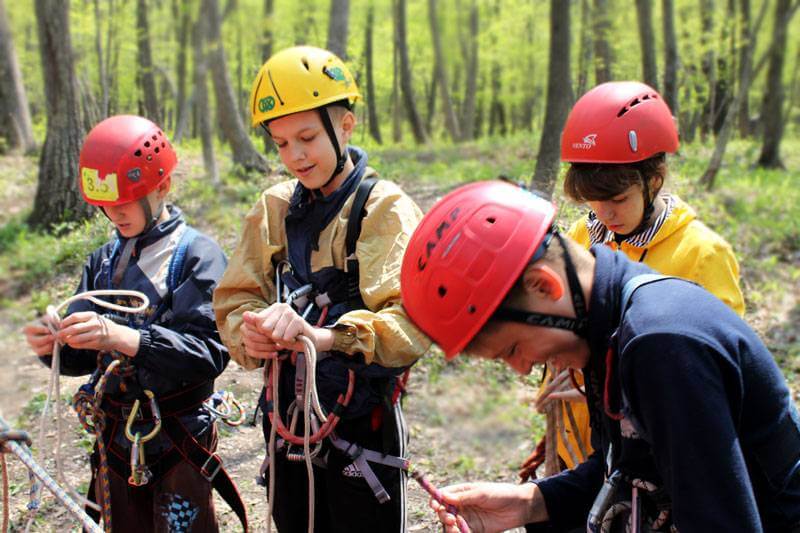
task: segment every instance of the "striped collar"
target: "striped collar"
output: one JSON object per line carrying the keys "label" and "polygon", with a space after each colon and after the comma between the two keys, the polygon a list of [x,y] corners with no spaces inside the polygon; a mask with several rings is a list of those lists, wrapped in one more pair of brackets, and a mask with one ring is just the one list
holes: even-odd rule
{"label": "striped collar", "polygon": [[[662,194],[662,198],[666,204],[665,208],[659,216],[651,226],[642,232],[628,237],[623,241],[634,247],[642,248],[647,247],[663,225],[665,221],[669,216],[675,204],[675,200],[673,196],[668,194]],[[591,210],[587,217],[586,225],[589,235],[590,241],[592,245],[614,241],[614,233],[606,228],[597,218],[594,212]]]}

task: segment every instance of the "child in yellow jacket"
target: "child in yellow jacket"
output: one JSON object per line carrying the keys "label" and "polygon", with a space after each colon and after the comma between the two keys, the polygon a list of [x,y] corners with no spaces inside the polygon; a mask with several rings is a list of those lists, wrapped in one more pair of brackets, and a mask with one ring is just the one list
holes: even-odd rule
{"label": "child in yellow jacket", "polygon": [[[267,189],[247,216],[240,242],[214,295],[214,307],[221,336],[236,361],[248,370],[272,364],[283,350],[307,351],[299,336],[308,338],[317,351],[316,386],[323,409],[341,418],[334,432],[320,441],[323,448],[314,457],[314,520],[318,531],[402,531],[405,527],[405,473],[389,457],[383,465],[376,457],[405,456],[408,436],[398,398],[398,376],[426,352],[431,342],[408,320],[400,301],[399,269],[406,244],[421,217],[421,211],[397,185],[377,178],[363,150],[347,145],[357,122],[351,108],[360,95],[347,66],[331,52],[311,47],[293,47],[277,53],[264,64],[255,81],[251,99],[252,123],[264,127],[275,143],[282,162],[296,178]],[[273,457],[275,485],[271,513],[279,531],[306,531],[309,499],[305,463],[295,461],[302,452],[303,421],[299,421],[293,435],[281,434],[284,443]],[[277,389],[262,392],[260,405],[264,412],[264,437],[269,442],[273,422],[289,417],[303,401],[295,390],[305,388],[301,366],[309,362],[300,352],[296,367],[285,359],[280,367]],[[282,397],[277,414],[273,412],[276,395]]]}
{"label": "child in yellow jacket", "polygon": [[[639,82],[610,82],[598,86],[588,92],[576,103],[567,120],[562,138],[561,159],[571,163],[564,182],[564,192],[574,201],[588,204],[591,211],[571,226],[567,235],[585,247],[603,244],[620,251],[633,261],[641,262],[665,275],[681,277],[698,283],[725,303],[740,315],[744,315],[744,301],[739,285],[739,267],[730,245],[719,235],[698,220],[693,209],[676,195],[660,192],[669,171],[665,155],[678,149],[678,135],[670,110],[653,88]],[[549,376],[537,399],[537,406],[541,411],[550,401],[563,400],[565,404],[559,416],[564,433],[557,433],[558,455],[566,467],[573,468],[591,453],[589,419],[585,401],[565,373]],[[521,473],[524,477],[532,474],[540,457],[527,461]],[[582,376],[575,374],[576,381],[582,385]]]}

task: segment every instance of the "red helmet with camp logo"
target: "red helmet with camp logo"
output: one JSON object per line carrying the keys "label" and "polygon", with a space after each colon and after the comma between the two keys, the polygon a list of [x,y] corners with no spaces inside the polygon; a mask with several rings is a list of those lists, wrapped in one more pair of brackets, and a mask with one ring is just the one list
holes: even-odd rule
{"label": "red helmet with camp logo", "polygon": [[561,143],[561,160],[574,163],[630,163],[642,161],[662,152],[674,153],[679,145],[677,129],[671,111],[658,92],[646,84],[633,81],[604,83],[595,87],[582,96],[573,107],[565,123]]}
{"label": "red helmet with camp logo", "polygon": [[410,318],[443,349],[448,359],[454,357],[468,344],[494,313],[544,240],[554,221],[557,209],[552,203],[507,182],[490,181],[475,183],[458,188],[437,202],[423,218],[410,240],[404,256],[401,272],[401,285],[403,304]]}
{"label": "red helmet with camp logo", "polygon": [[87,135],[80,153],[79,174],[80,189],[85,200],[95,206],[111,206],[123,204],[141,199],[159,186],[170,174],[177,163],[176,153],[159,126],[144,117],[128,115],[118,115],[106,119],[99,123]]}

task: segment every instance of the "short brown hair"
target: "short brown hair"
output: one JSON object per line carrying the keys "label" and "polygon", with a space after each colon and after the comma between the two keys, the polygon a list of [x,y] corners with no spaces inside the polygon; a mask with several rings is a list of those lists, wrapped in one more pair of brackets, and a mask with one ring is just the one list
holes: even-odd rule
{"label": "short brown hair", "polygon": [[[644,186],[644,179],[648,180],[648,186],[655,178],[661,178],[661,185],[666,179],[668,172],[665,154],[661,153],[639,162],[622,164],[572,163],[566,175],[564,183],[564,193],[574,201],[582,203],[588,201],[601,201],[608,200],[620,194],[636,183]],[[658,192],[651,190],[651,194]]]}

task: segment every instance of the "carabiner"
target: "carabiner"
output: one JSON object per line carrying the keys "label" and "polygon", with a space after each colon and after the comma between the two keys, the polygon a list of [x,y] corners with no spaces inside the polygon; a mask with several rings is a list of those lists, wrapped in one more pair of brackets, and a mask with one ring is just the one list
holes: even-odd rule
{"label": "carabiner", "polygon": [[[148,397],[152,414],[153,414],[154,426],[152,430],[146,435],[141,438],[141,443],[147,442],[155,437],[159,432],[161,428],[161,416],[154,394],[149,390],[144,390],[145,395]],[[125,436],[133,443],[139,434],[134,435],[132,432],[132,427],[139,410],[140,404],[140,400],[136,399],[127,420],[125,428]]]}

